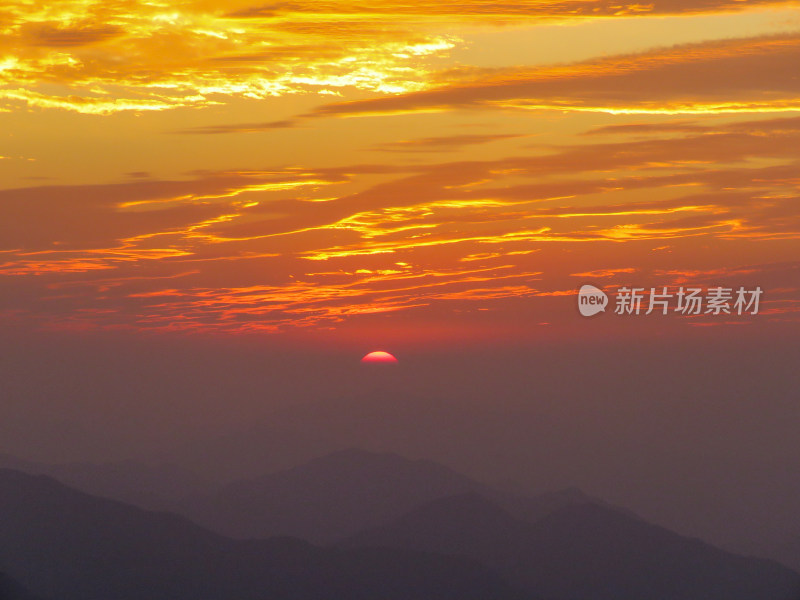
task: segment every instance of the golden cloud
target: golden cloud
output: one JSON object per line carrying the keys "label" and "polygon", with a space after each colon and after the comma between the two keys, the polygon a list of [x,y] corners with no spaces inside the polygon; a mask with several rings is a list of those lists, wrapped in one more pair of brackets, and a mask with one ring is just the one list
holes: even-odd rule
{"label": "golden cloud", "polygon": [[307,117],[410,113],[481,107],[570,111],[603,112],[614,114],[709,114],[747,112],[779,112],[800,110],[800,81],[796,76],[796,65],[800,63],[800,35],[794,34],[688,44],[636,54],[597,59],[573,64],[513,70],[503,69],[482,72],[473,80],[441,85],[432,89],[370,99],[329,104],[312,111]]}
{"label": "golden cloud", "polygon": [[[460,40],[454,36],[437,33],[445,25],[515,25],[545,21],[628,16],[728,12],[768,6],[793,5],[792,1],[678,0],[644,3],[625,3],[591,0],[560,1],[526,0],[499,3],[483,0],[438,2],[375,0],[355,4],[341,0],[326,2],[279,2],[260,5],[239,1],[178,0],[170,2],[71,0],[43,3],[9,0],[0,9],[0,98],[7,107],[22,104],[44,108],[58,108],[92,114],[107,114],[120,111],[159,110],[185,106],[207,106],[231,97],[260,99],[294,93],[339,94],[345,88],[391,95],[426,90],[440,77],[435,59],[446,55]],[[479,102],[480,92],[473,98],[450,102]]]}
{"label": "golden cloud", "polygon": [[[729,123],[639,123],[629,129],[605,129],[574,144],[497,160],[227,171],[181,180],[136,179],[109,185],[44,186],[0,191],[0,275],[15,292],[0,298],[0,313],[31,309],[48,316],[56,304],[81,322],[166,329],[244,331],[308,326],[319,327],[376,313],[399,314],[429,306],[475,307],[522,298],[554,298],[580,275],[613,279],[632,273],[647,276],[646,260],[631,268],[630,253],[669,252],[666,263],[697,278],[720,267],[706,249],[711,244],[746,244],[753,261],[775,262],[777,244],[795,245],[800,237],[800,118]],[[605,141],[600,134],[628,137]]]}

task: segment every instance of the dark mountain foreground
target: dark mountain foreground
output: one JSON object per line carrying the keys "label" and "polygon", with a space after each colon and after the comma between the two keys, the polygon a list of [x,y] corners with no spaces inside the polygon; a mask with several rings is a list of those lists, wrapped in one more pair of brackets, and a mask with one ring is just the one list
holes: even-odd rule
{"label": "dark mountain foreground", "polygon": [[[333,453],[288,470],[228,484],[215,492],[191,493],[175,506],[203,526],[165,512],[152,512],[85,493],[99,489],[144,501],[149,497],[175,498],[194,485],[180,478],[169,487],[169,470],[131,464],[62,467],[59,472],[85,489],[83,493],[46,477],[0,469],[0,569],[36,595],[49,600],[227,600],[294,599],[474,600],[800,600],[800,575],[772,561],[738,556],[648,523],[627,511],[604,503],[573,489],[529,497],[499,491],[430,461],[352,449]],[[9,583],[11,592],[26,600],[22,586]],[[334,545],[326,549],[296,538]]]}
{"label": "dark mountain foreground", "polygon": [[366,550],[320,548],[299,540],[282,538],[260,541],[234,541],[209,532],[180,517],[138,509],[116,501],[94,497],[72,489],[45,476],[34,476],[11,470],[0,470],[0,568],[35,594],[54,600],[319,600],[324,599],[383,600],[517,600],[521,598],[503,580],[473,560],[428,554],[405,549]]}

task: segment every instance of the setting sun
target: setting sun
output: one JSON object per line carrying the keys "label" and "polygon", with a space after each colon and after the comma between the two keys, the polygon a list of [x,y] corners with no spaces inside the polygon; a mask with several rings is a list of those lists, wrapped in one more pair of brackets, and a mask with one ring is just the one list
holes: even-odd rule
{"label": "setting sun", "polygon": [[397,359],[391,354],[387,352],[383,351],[373,351],[364,356],[361,360],[362,363],[398,363]]}

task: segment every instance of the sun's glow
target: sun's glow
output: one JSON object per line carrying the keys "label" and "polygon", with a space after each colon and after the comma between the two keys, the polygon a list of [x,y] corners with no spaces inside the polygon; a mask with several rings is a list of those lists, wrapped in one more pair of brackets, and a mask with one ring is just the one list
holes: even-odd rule
{"label": "sun's glow", "polygon": [[361,360],[362,363],[386,363],[390,364],[398,362],[396,358],[391,354],[387,352],[383,351],[373,351],[364,356]]}

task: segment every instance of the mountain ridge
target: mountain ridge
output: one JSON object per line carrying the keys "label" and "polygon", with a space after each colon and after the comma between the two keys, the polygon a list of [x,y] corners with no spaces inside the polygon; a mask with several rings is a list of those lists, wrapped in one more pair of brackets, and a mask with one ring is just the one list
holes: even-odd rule
{"label": "mountain ridge", "polygon": [[800,594],[800,575],[772,561],[739,556],[714,547],[697,539],[684,537],[625,513],[592,503],[573,504],[561,507],[534,523],[522,521],[489,499],[476,494],[467,494],[437,500],[414,510],[392,523],[363,532],[340,542],[341,547],[400,547],[472,558],[504,575],[512,583],[548,599],[627,600],[654,598],[661,600],[796,600]]}
{"label": "mountain ridge", "polygon": [[40,596],[60,600],[141,600],[142,596],[152,600],[263,600],[271,599],[306,600],[334,597],[362,600],[381,597],[391,600],[444,600],[497,598],[501,600],[520,600],[520,594],[495,574],[474,561],[405,549],[374,551],[318,547],[301,540],[280,537],[266,540],[235,541],[205,530],[185,518],[165,512],[150,511],[74,490],[44,475],[32,475],[10,470],[0,470],[0,513],[5,517],[0,532],[0,565],[14,579]]}

